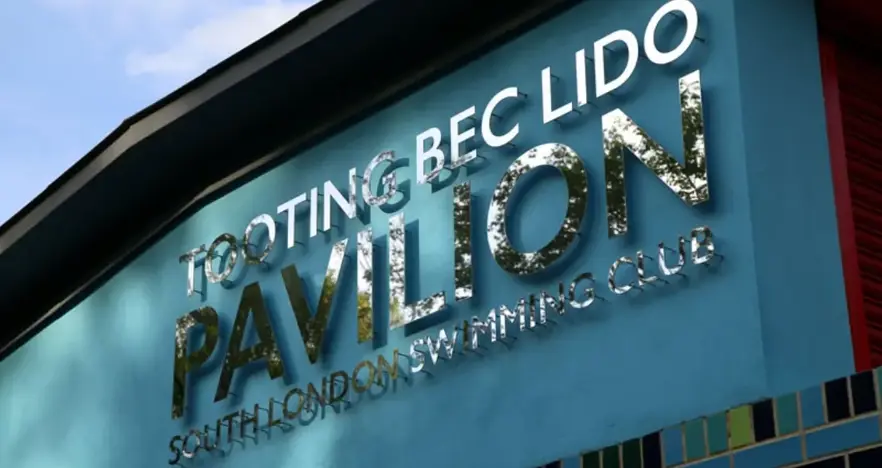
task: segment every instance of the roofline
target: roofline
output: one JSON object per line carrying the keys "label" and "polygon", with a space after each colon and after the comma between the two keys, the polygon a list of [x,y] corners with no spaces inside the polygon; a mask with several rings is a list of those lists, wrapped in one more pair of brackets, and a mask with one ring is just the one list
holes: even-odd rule
{"label": "roofline", "polygon": [[293,49],[307,43],[377,0],[321,0],[278,28],[232,55],[174,91],[126,119],[82,158],[65,171],[32,200],[0,226],[0,255],[71,196],[107,167],[124,155],[127,150],[194,108],[199,106],[258,70],[288,54]]}
{"label": "roofline", "polygon": [[[79,241],[66,240],[62,247],[39,252],[25,278],[6,286],[8,292],[16,292],[9,298],[0,298],[0,309],[16,313],[0,316],[19,323],[0,332],[0,361],[93,292],[156,241],[202,207],[283,162],[293,154],[454,69],[508,39],[583,0],[485,0],[477,6],[468,0],[413,2],[406,0],[325,0],[267,36],[126,121],[33,202],[0,230],[0,243],[14,235],[21,245],[9,252],[14,243],[0,245],[0,269],[13,270],[42,242],[72,221],[80,224]],[[287,77],[279,74],[299,63],[286,58],[308,44],[312,53],[325,51],[335,41],[316,41],[316,36],[351,19],[346,27],[333,35],[337,40],[361,27],[374,28],[378,18],[387,18],[391,12],[415,15],[439,28],[463,28],[465,32],[450,37],[427,34],[419,44],[397,44],[411,55],[396,55],[391,60],[405,64],[390,72],[350,76],[322,84],[324,68],[310,69],[309,77],[334,92],[334,86],[346,86],[353,80],[370,88],[344,91],[334,108],[322,102],[323,115],[311,110],[306,122],[296,122],[305,129],[290,132],[288,124],[253,136],[236,148],[248,151],[240,157],[233,148],[236,164],[204,185],[196,192],[171,184],[170,194],[135,185],[142,192],[133,194],[126,178],[163,155],[171,166],[186,166],[193,159],[214,162],[213,156],[186,153],[207,144],[222,145],[223,133],[215,128],[219,121],[207,122],[209,129],[193,130],[194,118],[189,118],[165,131],[164,127],[206,103],[195,123],[220,109],[234,113],[236,109],[222,106],[242,105],[240,98]],[[103,210],[91,210],[97,194],[106,196],[108,188],[125,190],[128,201],[138,197],[163,204],[125,233],[92,225],[77,216],[112,223],[131,218],[128,208],[112,201]],[[366,60],[389,65],[389,44],[422,27],[417,24],[409,29],[402,25],[400,34],[377,35],[370,43]],[[279,119],[278,109],[262,110],[259,119]],[[97,249],[106,250],[100,255],[70,255],[70,251]],[[170,139],[174,142],[172,159],[160,152]],[[62,262],[78,271],[69,272],[51,256],[66,252]],[[185,138],[205,139],[198,144],[178,143],[183,128]],[[174,167],[161,166],[166,182],[173,180]],[[237,129],[248,130],[247,119],[233,118]],[[139,153],[116,165],[127,149]],[[285,95],[287,105],[301,105],[296,96]],[[223,91],[251,77],[234,91],[218,97]],[[69,199],[69,204],[49,218],[54,209]],[[28,232],[45,219],[45,224],[28,237]],[[268,135],[273,143],[271,151],[264,140]],[[154,133],[159,136],[139,145]],[[253,78],[262,68],[269,70]]]}

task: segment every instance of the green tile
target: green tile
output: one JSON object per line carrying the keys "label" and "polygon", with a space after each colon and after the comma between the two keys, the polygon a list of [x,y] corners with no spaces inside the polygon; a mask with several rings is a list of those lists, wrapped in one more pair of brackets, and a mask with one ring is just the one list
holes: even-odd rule
{"label": "green tile", "polygon": [[799,428],[798,416],[797,397],[795,393],[775,398],[775,415],[777,430],[777,435],[781,436],[791,434],[797,432]]}
{"label": "green tile", "polygon": [[603,456],[603,464],[604,468],[609,467],[619,467],[620,465],[619,445],[613,445],[602,450]]}
{"label": "green tile", "polygon": [[684,423],[684,430],[686,442],[686,453],[687,461],[697,460],[707,456],[706,449],[704,427],[704,419],[698,419]]}
{"label": "green tile", "polygon": [[622,444],[622,468],[642,468],[641,457],[641,439],[633,439]]}
{"label": "green tile", "polygon": [[708,436],[708,445],[710,454],[715,454],[723,452],[728,449],[728,434],[726,413],[722,412],[709,417],[707,418]]}
{"label": "green tile", "polygon": [[729,440],[730,448],[738,448],[754,443],[754,438],[751,417],[751,405],[746,405],[728,411],[729,433]]}
{"label": "green tile", "polygon": [[600,452],[595,451],[590,453],[583,454],[581,458],[581,468],[601,468],[600,459]]}

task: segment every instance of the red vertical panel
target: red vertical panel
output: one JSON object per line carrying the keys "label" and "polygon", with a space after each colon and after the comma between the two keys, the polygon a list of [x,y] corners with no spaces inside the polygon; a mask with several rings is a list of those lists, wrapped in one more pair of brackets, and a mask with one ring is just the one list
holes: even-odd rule
{"label": "red vertical panel", "polygon": [[872,366],[882,366],[882,89],[878,86],[882,79],[882,69],[874,53],[841,40],[837,45],[838,69],[842,123],[853,217],[855,242],[857,249],[864,308]]}
{"label": "red vertical panel", "polygon": [[855,365],[858,371],[871,368],[872,363],[863,289],[863,283],[853,210],[852,191],[849,175],[850,171],[841,103],[837,46],[834,40],[822,34],[820,40],[821,67],[826,111],[827,129],[835,198],[847,302],[853,346]]}

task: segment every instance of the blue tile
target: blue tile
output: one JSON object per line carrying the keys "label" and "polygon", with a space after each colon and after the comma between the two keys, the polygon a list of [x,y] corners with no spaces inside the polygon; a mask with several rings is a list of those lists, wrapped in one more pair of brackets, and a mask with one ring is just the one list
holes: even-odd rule
{"label": "blue tile", "polygon": [[788,438],[757,446],[735,454],[734,457],[736,468],[773,468],[797,462],[802,460],[801,442],[798,436]]}
{"label": "blue tile", "polygon": [[865,418],[826,428],[816,432],[806,434],[806,445],[808,458],[812,458],[837,452],[879,441],[880,437],[879,417],[866,417]]}
{"label": "blue tile", "polygon": [[710,459],[690,466],[690,468],[730,468],[730,463],[729,456],[723,456],[716,458]]}
{"label": "blue tile", "polygon": [[579,468],[581,464],[581,460],[579,456],[574,456],[566,458],[561,460],[563,468]]}
{"label": "blue tile", "polygon": [[825,421],[823,406],[823,397],[820,386],[818,386],[800,391],[803,428],[810,428],[823,425]]}
{"label": "blue tile", "polygon": [[662,431],[662,440],[665,466],[668,466],[685,462],[684,461],[683,444],[683,435],[680,426],[673,426]]}

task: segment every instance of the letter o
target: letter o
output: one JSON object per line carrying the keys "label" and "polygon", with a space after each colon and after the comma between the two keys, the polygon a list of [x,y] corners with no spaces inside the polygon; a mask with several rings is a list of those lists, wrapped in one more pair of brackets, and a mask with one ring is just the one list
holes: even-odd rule
{"label": "letter o", "polygon": [[[195,457],[198,451],[202,446],[202,434],[197,430],[191,430],[184,438],[182,442],[182,455],[186,458],[191,459]],[[196,436],[197,443],[192,451],[187,451],[187,445],[188,441],[192,436]]]}
{"label": "letter o", "polygon": [[[300,414],[303,408],[305,400],[303,392],[298,388],[292,388],[286,395],[283,402],[283,414],[286,419],[293,419],[297,418]],[[289,411],[289,400],[296,394],[298,398],[298,405],[296,411]]]}
{"label": "letter o", "polygon": [[[260,214],[249,222],[245,230],[243,238],[243,253],[247,264],[258,264],[263,263],[270,254],[274,246],[276,234],[276,226],[275,221],[269,214]],[[251,237],[256,227],[261,224],[265,225],[267,229],[267,244],[262,252],[256,255],[252,255],[249,249],[251,245]]]}
{"label": "letter o", "polygon": [[[696,37],[698,26],[698,13],[694,4],[689,0],[672,0],[657,10],[648,23],[644,34],[644,47],[646,55],[653,63],[661,65],[668,64],[676,60],[686,52]],[[655,43],[655,35],[661,19],[670,13],[681,12],[686,21],[686,31],[684,37],[676,48],[668,52],[660,52]]]}
{"label": "letter o", "polygon": [[[237,239],[231,234],[227,233],[219,236],[212,242],[207,252],[207,257],[204,264],[205,273],[209,282],[214,283],[218,283],[227,279],[234,270],[238,257],[238,250]],[[219,246],[224,243],[230,244],[230,256],[226,266],[222,272],[218,273],[214,273],[212,264],[215,257],[215,252]]]}
{"label": "letter o", "polygon": [[[487,226],[488,242],[492,255],[501,268],[510,273],[518,275],[530,275],[544,270],[560,257],[576,238],[584,217],[587,205],[588,182],[586,169],[580,157],[568,146],[556,143],[549,143],[534,147],[521,155],[509,167],[496,187],[489,207]],[[566,181],[568,196],[568,207],[561,226],[554,238],[536,252],[519,252],[512,245],[507,235],[506,224],[507,206],[518,180],[532,170],[542,166],[550,166],[558,169]]]}

